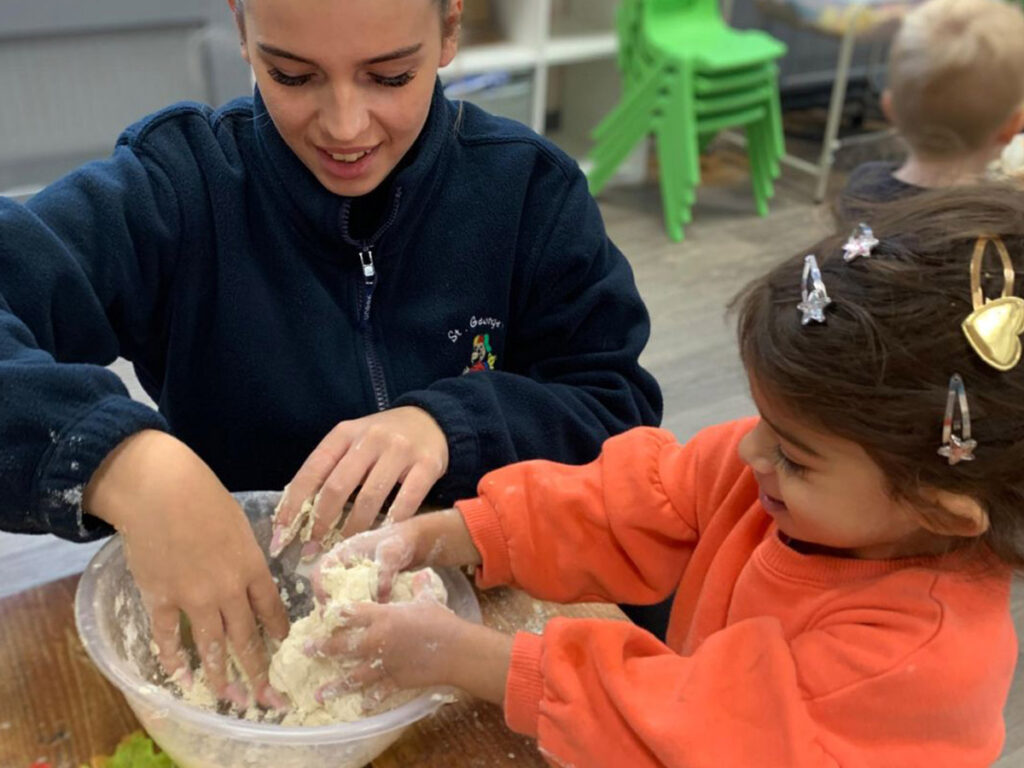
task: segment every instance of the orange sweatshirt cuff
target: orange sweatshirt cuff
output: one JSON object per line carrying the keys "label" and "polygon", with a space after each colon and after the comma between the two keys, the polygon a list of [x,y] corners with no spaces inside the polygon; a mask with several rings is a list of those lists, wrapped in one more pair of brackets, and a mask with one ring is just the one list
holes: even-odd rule
{"label": "orange sweatshirt cuff", "polygon": [[482,564],[476,571],[476,581],[479,588],[484,589],[511,583],[512,575],[508,546],[500,520],[494,507],[482,497],[459,501],[455,505],[463,517],[474,544],[482,556]]}
{"label": "orange sweatshirt cuff", "polygon": [[504,706],[506,724],[514,731],[533,737],[537,736],[541,701],[543,697],[543,681],[541,667],[541,662],[543,651],[543,637],[525,632],[518,632],[515,638],[506,686]]}

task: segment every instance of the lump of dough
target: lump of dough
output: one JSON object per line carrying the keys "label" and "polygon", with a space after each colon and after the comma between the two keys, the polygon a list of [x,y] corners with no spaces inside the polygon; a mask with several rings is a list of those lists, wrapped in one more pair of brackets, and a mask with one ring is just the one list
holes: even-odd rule
{"label": "lump of dough", "polygon": [[[293,705],[282,724],[314,726],[352,721],[365,716],[362,691],[340,695],[321,704],[316,701],[315,694],[319,688],[344,676],[348,664],[329,657],[307,656],[304,652],[307,642],[323,639],[344,623],[344,606],[354,603],[374,601],[377,591],[379,564],[367,560],[352,566],[337,565],[321,571],[321,583],[328,596],[326,603],[317,606],[311,614],[293,624],[287,637],[271,660],[270,681],[274,688],[287,696]],[[412,584],[418,572],[403,572],[397,576],[391,596],[391,603],[411,601],[413,595]],[[429,576],[431,590],[441,604],[447,604],[447,592],[438,574],[429,568],[424,570]],[[417,692],[406,692],[405,701],[413,698]]]}

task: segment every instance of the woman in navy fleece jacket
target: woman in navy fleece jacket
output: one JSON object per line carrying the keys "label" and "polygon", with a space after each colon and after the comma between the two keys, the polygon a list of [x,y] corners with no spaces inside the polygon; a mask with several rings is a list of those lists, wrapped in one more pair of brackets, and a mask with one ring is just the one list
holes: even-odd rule
{"label": "woman in navy fleece jacket", "polygon": [[[661,393],[637,362],[650,328],[627,261],[609,240],[579,167],[556,147],[517,124],[444,99],[435,72],[454,57],[462,0],[327,0],[312,6],[281,0],[229,1],[240,25],[243,54],[256,72],[257,93],[216,110],[190,102],[172,106],[127,129],[109,160],[89,164],[47,188],[24,206],[0,199],[0,523],[4,529],[88,540],[121,530],[133,572],[147,602],[163,663],[170,672],[182,664],[176,635],[180,610],[189,614],[201,656],[220,695],[240,700],[246,693],[227,686],[222,669],[226,643],[235,648],[263,703],[275,703],[253,635],[257,618],[276,637],[288,630],[284,610],[243,514],[226,491],[292,486],[281,522],[292,520],[301,501],[320,491],[315,540],[325,535],[351,495],[356,501],[343,533],[368,527],[395,486],[394,519],[410,516],[431,490],[439,503],[471,495],[482,473],[532,456],[577,463],[593,459],[607,436],[660,419]],[[120,355],[130,359],[159,412],[134,402],[106,365]]]}

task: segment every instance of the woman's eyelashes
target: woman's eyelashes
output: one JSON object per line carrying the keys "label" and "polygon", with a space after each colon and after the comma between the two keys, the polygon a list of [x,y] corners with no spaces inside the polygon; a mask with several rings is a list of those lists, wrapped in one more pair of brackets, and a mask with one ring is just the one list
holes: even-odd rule
{"label": "woman's eyelashes", "polygon": [[303,85],[311,79],[312,75],[308,74],[296,76],[288,75],[276,68],[271,67],[268,71],[271,78],[276,82],[285,86],[294,87]]}
{"label": "woman's eyelashes", "polygon": [[395,76],[391,76],[371,75],[371,78],[378,84],[387,87],[392,87],[396,88],[406,86],[415,76],[415,72],[409,71]]}
{"label": "woman's eyelashes", "polygon": [[[368,75],[374,83],[383,87],[398,88],[407,85],[415,76],[415,72],[409,71],[393,76],[387,76],[372,74]],[[267,69],[271,78],[276,82],[284,86],[293,87],[301,86],[309,82],[313,75],[308,74],[293,76],[285,73],[275,67]]]}
{"label": "woman's eyelashes", "polygon": [[785,474],[796,475],[803,475],[808,468],[791,460],[783,451],[781,445],[775,445],[775,454],[776,464]]}

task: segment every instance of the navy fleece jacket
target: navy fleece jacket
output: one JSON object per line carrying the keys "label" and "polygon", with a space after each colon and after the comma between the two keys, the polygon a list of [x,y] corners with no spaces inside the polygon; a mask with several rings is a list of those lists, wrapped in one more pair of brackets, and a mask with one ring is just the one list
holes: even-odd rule
{"label": "navy fleece jacket", "polygon": [[[540,457],[578,464],[596,457],[603,439],[637,425],[660,422],[660,389],[637,362],[649,334],[649,321],[626,260],[607,238],[600,215],[577,165],[553,145],[517,124],[446,100],[437,88],[424,131],[390,180],[379,222],[355,221],[360,207],[325,190],[285,145],[258,97],[238,100],[216,111],[199,104],[180,103],[141,121],[123,133],[111,158],[85,166],[21,205],[0,198],[0,528],[88,540],[110,529],[81,510],[82,490],[101,461],[122,439],[144,428],[167,429],[192,447],[231,490],[281,488],[334,424],[390,407],[413,405],[427,409],[447,434],[451,467],[434,491],[439,503],[470,495],[484,472],[517,460]],[[120,355],[129,358],[160,412],[131,401],[117,377],[102,367]],[[375,232],[358,242],[350,232]]]}

